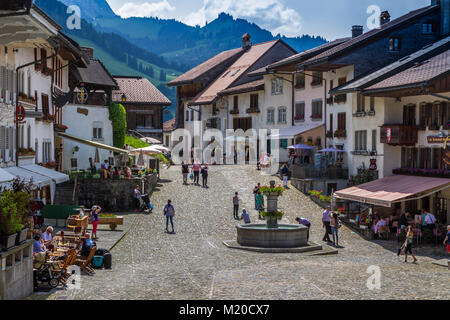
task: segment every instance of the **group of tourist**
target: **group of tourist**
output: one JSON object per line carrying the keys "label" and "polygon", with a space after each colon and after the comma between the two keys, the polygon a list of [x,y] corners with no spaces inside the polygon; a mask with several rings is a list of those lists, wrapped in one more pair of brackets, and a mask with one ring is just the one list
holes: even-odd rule
{"label": "group of tourist", "polygon": [[[339,218],[339,216],[336,212],[329,210],[332,208],[329,206],[323,211],[322,222],[323,228],[325,228],[325,232],[324,236],[322,240],[325,242],[332,243],[335,247],[339,247],[339,230],[342,226],[342,224]],[[329,236],[331,234],[333,239],[332,242]]]}
{"label": "group of tourist", "polygon": [[199,183],[199,179],[200,173],[202,176],[202,187],[204,188],[208,188],[207,181],[208,183],[208,164],[204,163],[202,164],[197,160],[190,166],[184,162],[182,162],[182,168],[183,181],[183,185],[188,185],[188,177],[190,173],[190,179],[194,181],[194,185],[200,185]]}
{"label": "group of tourist", "polygon": [[[127,179],[131,179],[132,175],[131,170],[129,167],[114,167],[110,165],[108,160],[104,160],[104,161],[101,165],[99,170],[100,178],[105,179],[111,179],[115,177],[120,178],[118,177],[122,176]],[[92,174],[96,174],[98,169],[96,167],[94,163],[92,158],[89,158],[89,161],[90,165],[89,170]]]}

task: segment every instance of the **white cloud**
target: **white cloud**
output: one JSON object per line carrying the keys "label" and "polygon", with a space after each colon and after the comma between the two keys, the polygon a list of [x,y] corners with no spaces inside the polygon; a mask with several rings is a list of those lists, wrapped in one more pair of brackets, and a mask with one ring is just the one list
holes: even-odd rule
{"label": "white cloud", "polygon": [[182,21],[192,26],[197,25],[204,26],[207,21],[211,21],[217,18],[218,14],[225,12],[231,14],[233,17],[246,19],[257,24],[261,27],[270,31],[275,35],[279,33],[291,37],[300,36],[302,27],[302,17],[294,10],[285,6],[281,0],[203,0],[203,7],[199,10],[188,15]]}
{"label": "white cloud", "polygon": [[127,2],[115,12],[123,18],[134,17],[153,17],[168,18],[168,13],[175,11],[176,8],[169,3],[168,0],[163,0],[159,2],[147,3],[141,3]]}

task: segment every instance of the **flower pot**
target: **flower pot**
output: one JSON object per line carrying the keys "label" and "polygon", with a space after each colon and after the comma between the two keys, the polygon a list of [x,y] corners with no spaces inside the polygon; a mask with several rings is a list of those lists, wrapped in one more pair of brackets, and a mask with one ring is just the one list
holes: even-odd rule
{"label": "flower pot", "polygon": [[21,230],[23,231],[18,232],[17,235],[16,241],[16,245],[19,245],[26,241],[27,238],[28,228],[25,228]]}
{"label": "flower pot", "polygon": [[16,243],[17,233],[13,233],[15,234],[0,236],[0,248],[7,250],[13,247]]}

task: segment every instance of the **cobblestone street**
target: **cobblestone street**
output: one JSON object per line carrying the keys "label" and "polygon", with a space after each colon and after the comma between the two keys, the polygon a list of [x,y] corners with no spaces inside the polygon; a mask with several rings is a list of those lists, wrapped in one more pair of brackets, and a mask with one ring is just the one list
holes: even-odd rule
{"label": "cobblestone street", "polygon": [[[450,299],[450,272],[445,268],[433,265],[428,257],[418,256],[419,264],[403,263],[403,257],[397,257],[395,248],[388,249],[374,242],[368,242],[344,226],[340,231],[340,249],[338,255],[320,256],[307,256],[299,254],[264,254],[227,249],[221,241],[236,239],[236,222],[233,218],[231,198],[238,191],[244,206],[251,212],[252,222],[259,222],[254,207],[252,190],[258,181],[265,184],[274,179],[281,184],[278,178],[260,175],[253,166],[223,166],[210,168],[209,189],[193,185],[183,186],[180,166],[161,171],[161,181],[157,190],[151,198],[156,210],[150,216],[131,214],[126,217],[131,224],[130,231],[113,249],[113,270],[98,270],[94,276],[82,276],[82,290],[58,290],[48,298],[53,299],[286,299]],[[286,212],[285,221],[293,224],[296,216],[304,216],[312,221],[311,240],[322,243],[321,209],[296,189],[290,188],[280,199],[279,208]],[[172,200],[176,210],[175,223],[176,234],[165,234],[165,218],[161,210],[168,199]],[[366,271],[371,264],[381,267],[381,289],[370,291],[365,284],[370,275]]]}

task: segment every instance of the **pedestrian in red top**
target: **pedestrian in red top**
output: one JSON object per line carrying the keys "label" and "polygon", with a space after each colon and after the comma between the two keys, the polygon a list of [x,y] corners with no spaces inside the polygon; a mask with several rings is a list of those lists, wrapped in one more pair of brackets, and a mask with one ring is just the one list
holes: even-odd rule
{"label": "pedestrian in red top", "polygon": [[197,185],[199,185],[199,176],[201,168],[201,165],[198,160],[193,164],[194,181],[194,184]]}

